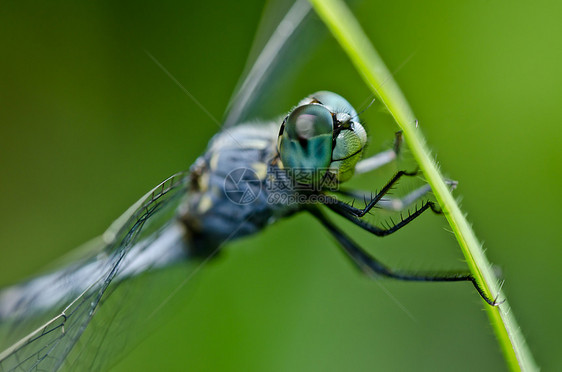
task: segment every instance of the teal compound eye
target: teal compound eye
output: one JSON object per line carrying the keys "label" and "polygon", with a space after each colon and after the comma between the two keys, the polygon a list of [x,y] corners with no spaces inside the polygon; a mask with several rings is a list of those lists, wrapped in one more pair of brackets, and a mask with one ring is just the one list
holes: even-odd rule
{"label": "teal compound eye", "polygon": [[[343,113],[347,114],[354,119],[358,116],[356,111],[352,105],[344,98],[340,95],[333,92],[327,91],[319,91],[314,93],[304,100],[303,101],[312,99],[318,102],[322,105],[329,109],[332,113]],[[311,103],[309,102],[300,102],[303,103]]]}
{"label": "teal compound eye", "polygon": [[287,116],[279,141],[279,152],[284,168],[295,171],[308,172],[312,175],[310,179],[312,183],[322,178],[331,162],[332,153],[334,120],[329,109],[319,104],[305,104],[296,108]]}
{"label": "teal compound eye", "polygon": [[328,109],[331,113],[334,124],[331,162],[329,166],[330,178],[339,183],[349,180],[354,174],[356,165],[363,156],[363,150],[367,142],[367,134],[364,128],[358,120],[357,112],[347,100],[338,94],[328,91],[319,91],[312,94],[300,102],[301,105],[310,104],[316,104]]}

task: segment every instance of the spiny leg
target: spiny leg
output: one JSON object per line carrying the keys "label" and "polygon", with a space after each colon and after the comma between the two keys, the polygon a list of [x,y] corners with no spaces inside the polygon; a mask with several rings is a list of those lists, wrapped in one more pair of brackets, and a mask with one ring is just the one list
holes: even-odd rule
{"label": "spiny leg", "polygon": [[[390,211],[399,212],[405,209],[412,204],[426,195],[431,191],[431,186],[427,184],[412,191],[406,195],[400,198],[383,197],[375,206]],[[369,194],[368,192],[355,190],[335,190],[336,193],[360,200],[365,200]],[[453,189],[457,186],[458,182],[451,180],[444,181]]]}
{"label": "spiny leg", "polygon": [[375,196],[373,196],[367,205],[362,209],[354,207],[344,202],[332,197],[328,195],[325,195],[326,202],[325,204],[329,206],[333,205],[337,205],[340,210],[344,211],[350,215],[355,216],[360,218],[367,214],[392,188],[398,181],[403,175],[410,176],[414,176],[418,174],[417,170],[414,172],[398,171],[395,175]]}
{"label": "spiny leg", "polygon": [[368,158],[362,160],[358,162],[355,168],[355,173],[360,174],[372,171],[381,167],[393,161],[397,158],[400,153],[401,147],[403,140],[401,131],[395,133],[395,138],[393,148],[376,154]]}
{"label": "spiny leg", "polygon": [[367,222],[357,217],[353,214],[349,212],[349,208],[356,209],[344,202],[334,198],[332,198],[322,203],[332,210],[356,225],[369,232],[377,236],[381,237],[389,235],[397,231],[411,222],[427,210],[430,209],[435,213],[441,213],[441,210],[436,205],[436,204],[430,201],[423,204],[421,208],[417,209],[412,213],[409,212],[407,217],[401,216],[400,222],[396,223],[391,219],[393,225],[387,228],[378,227]]}
{"label": "spiny leg", "polygon": [[356,225],[373,234],[380,237],[392,234],[400,229],[421,215],[425,210],[430,209],[435,213],[441,214],[441,211],[436,204],[430,201],[423,204],[421,208],[417,209],[412,213],[408,212],[408,216],[405,218],[400,214],[401,218],[400,222],[396,223],[391,219],[393,225],[386,228],[378,227],[360,219],[376,205],[380,202],[382,198],[403,175],[412,176],[418,173],[416,172],[409,173],[404,171],[400,171],[387,183],[379,193],[377,193],[363,209],[356,208],[336,198],[325,194],[322,203],[332,210]]}
{"label": "spiny leg", "polygon": [[455,273],[451,272],[441,273],[418,273],[396,270],[390,268],[371,256],[354,242],[328,219],[318,208],[308,209],[328,230],[336,239],[355,265],[366,274],[372,277],[376,277],[378,275],[400,280],[409,281],[453,282],[466,281],[471,282],[481,297],[491,306],[497,306],[498,302],[488,296],[480,286],[472,275],[468,273]]}

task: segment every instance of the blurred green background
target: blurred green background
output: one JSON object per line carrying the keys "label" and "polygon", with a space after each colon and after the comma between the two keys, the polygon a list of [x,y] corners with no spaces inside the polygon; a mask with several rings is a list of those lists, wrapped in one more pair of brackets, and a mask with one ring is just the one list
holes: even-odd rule
{"label": "blurred green background", "polygon": [[[54,1],[46,3],[19,1],[0,4],[0,220],[0,286],[22,280],[81,243],[97,235],[142,194],[174,172],[188,168],[219,129],[148,57],[145,50],[153,55],[219,120],[242,72],[264,5],[261,1],[227,2],[79,2]],[[490,260],[500,266],[506,281],[504,289],[537,362],[545,371],[562,369],[559,267],[561,252],[562,73],[562,3],[478,0],[469,2],[358,1],[353,10],[402,87],[445,174],[459,181],[458,195]],[[470,284],[409,283],[367,280],[354,270],[325,231],[309,216],[299,215],[270,227],[260,235],[232,243],[219,258],[203,269],[185,306],[121,362],[114,370],[274,371],[411,370],[505,370],[504,362],[481,302]],[[340,221],[355,239],[387,263],[410,269],[464,269],[461,253],[443,218],[427,214],[396,235],[378,240]],[[369,93],[335,42],[329,36],[300,70],[274,96],[280,115],[307,94],[322,89],[337,91],[358,107],[368,102]],[[377,103],[363,115],[372,137],[370,153],[390,145],[396,127]],[[355,187],[378,189],[398,167],[394,166],[354,181]]]}

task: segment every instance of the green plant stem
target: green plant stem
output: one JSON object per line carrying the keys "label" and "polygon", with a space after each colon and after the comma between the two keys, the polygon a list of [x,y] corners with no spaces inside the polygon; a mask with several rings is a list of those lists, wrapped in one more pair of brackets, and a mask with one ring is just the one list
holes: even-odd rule
{"label": "green plant stem", "polygon": [[452,195],[430,153],[412,110],[400,89],[382,60],[370,42],[351,12],[341,0],[310,0],[316,11],[345,51],[366,83],[385,105],[403,131],[405,139],[434,193],[459,243],[471,273],[490,298],[497,298],[502,304],[494,307],[483,302],[509,367],[512,371],[533,371],[538,369],[528,348],[491,267],[470,225]]}

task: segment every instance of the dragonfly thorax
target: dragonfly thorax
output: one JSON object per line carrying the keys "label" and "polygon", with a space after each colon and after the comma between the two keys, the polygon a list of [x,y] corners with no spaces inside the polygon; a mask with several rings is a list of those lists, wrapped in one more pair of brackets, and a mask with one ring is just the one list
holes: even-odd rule
{"label": "dragonfly thorax", "polygon": [[326,91],[320,91],[304,99],[285,118],[281,127],[278,140],[278,150],[283,168],[295,172],[311,174],[307,179],[310,184],[321,184],[328,177],[331,181],[343,182],[349,179],[353,175],[356,163],[360,160],[367,141],[366,131],[357,120],[358,116],[355,110],[347,100],[337,94]]}

